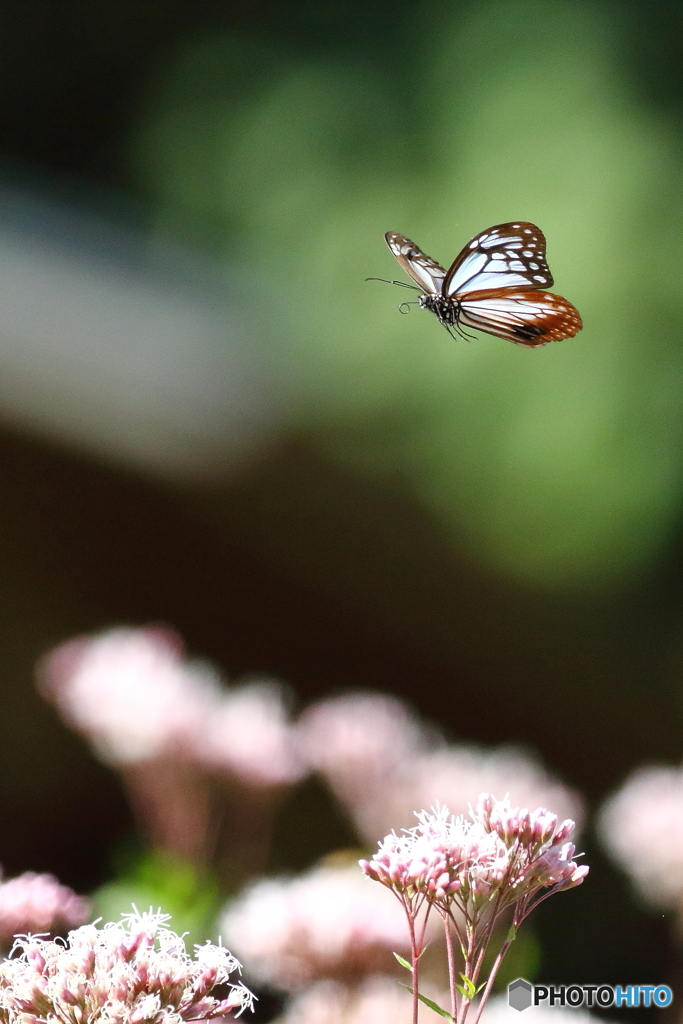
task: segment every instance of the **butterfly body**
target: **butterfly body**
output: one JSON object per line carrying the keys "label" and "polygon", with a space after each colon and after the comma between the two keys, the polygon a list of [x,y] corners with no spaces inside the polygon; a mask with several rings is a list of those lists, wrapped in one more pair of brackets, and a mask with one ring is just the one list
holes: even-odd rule
{"label": "butterfly body", "polygon": [[573,305],[559,295],[539,289],[553,286],[553,279],[545,257],[545,237],[539,228],[528,222],[511,222],[492,227],[476,236],[462,250],[448,270],[426,255],[409,238],[390,231],[385,235],[388,246],[399,263],[423,293],[417,300],[420,306],[433,312],[446,330],[463,332],[463,324],[527,347],[536,347],[575,335],[582,327],[581,317]]}
{"label": "butterfly body", "polygon": [[439,322],[446,326],[458,327],[461,315],[460,305],[456,300],[445,298],[440,295],[426,294],[419,296],[418,301],[420,307],[430,310],[436,315]]}

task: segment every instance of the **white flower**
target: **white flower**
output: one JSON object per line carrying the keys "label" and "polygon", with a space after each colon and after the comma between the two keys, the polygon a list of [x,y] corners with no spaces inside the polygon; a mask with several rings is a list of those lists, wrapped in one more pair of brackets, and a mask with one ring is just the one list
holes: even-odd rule
{"label": "white flower", "polygon": [[44,657],[38,668],[42,691],[57,704],[65,720],[88,737],[103,760],[115,766],[157,757],[180,745],[185,746],[197,735],[215,701],[216,677],[207,665],[183,661],[181,641],[169,631],[154,628],[142,629],[120,628],[91,637],[78,638],[60,645]]}
{"label": "white flower", "polygon": [[57,933],[81,924],[87,920],[90,910],[88,902],[80,897],[68,887],[60,885],[56,878],[49,874],[26,872],[19,876],[0,883],[0,947],[10,946],[15,935],[30,931],[40,933]]}
{"label": "white flower", "polygon": [[289,785],[299,780],[306,772],[295,745],[293,729],[289,724],[282,687],[272,680],[259,680],[223,692],[207,719],[196,747],[196,758],[215,770],[227,772],[247,783],[258,787]]}
{"label": "white flower", "polygon": [[[230,975],[239,970],[238,961],[223,947],[211,947],[211,965],[206,947],[202,956],[194,960],[186,951],[183,939],[167,927],[168,915],[133,912],[117,923],[106,924],[101,929],[89,924],[70,933],[66,944],[27,935],[16,941],[13,956],[0,964],[0,1020],[5,1024],[44,1024],[45,1020],[90,1024],[172,1024],[224,1016],[232,1011],[253,1007],[253,995],[240,983],[229,983]],[[228,994],[215,999],[210,993],[216,984],[228,985]]]}
{"label": "white flower", "polygon": [[622,788],[604,804],[599,821],[599,830],[603,843],[614,859],[631,878],[638,891],[648,903],[665,908],[675,908],[683,897],[683,768],[652,767],[640,769],[631,775]]}
{"label": "white flower", "polygon": [[362,839],[374,843],[390,830],[411,827],[415,807],[432,807],[438,802],[447,804],[455,814],[466,814],[482,792],[507,793],[515,806],[554,806],[561,817],[570,817],[580,826],[583,805],[577,793],[560,783],[529,752],[509,746],[490,749],[461,744],[447,745],[436,726],[420,721],[401,700],[372,693],[358,693],[324,700],[312,705],[302,716],[298,727],[303,754],[313,768],[323,775],[353,821]]}
{"label": "white flower", "polygon": [[259,979],[293,991],[322,977],[360,976],[382,969],[390,971],[393,966],[392,950],[409,951],[409,935],[404,915],[399,903],[388,899],[381,889],[369,885],[354,865],[345,868],[321,867],[294,879],[268,879],[257,883],[226,910],[221,922],[221,932],[249,966],[250,973]]}

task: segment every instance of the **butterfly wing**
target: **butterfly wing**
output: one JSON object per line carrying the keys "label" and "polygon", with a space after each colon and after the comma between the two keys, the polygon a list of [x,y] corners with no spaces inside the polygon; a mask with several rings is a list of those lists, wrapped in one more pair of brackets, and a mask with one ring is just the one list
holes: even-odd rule
{"label": "butterfly wing", "polygon": [[552,341],[558,341],[574,336],[582,327],[582,321],[578,312],[570,302],[562,297],[550,292],[504,288],[469,293],[460,300],[460,323],[534,349]]}
{"label": "butterfly wing", "polygon": [[533,290],[552,287],[553,278],[546,261],[546,241],[542,231],[536,226],[528,222],[511,222],[492,227],[480,233],[466,245],[450,267],[443,282],[442,293],[444,297],[460,299],[465,293],[502,288],[526,289]]}
{"label": "butterfly wing", "polygon": [[403,269],[424,292],[430,294],[441,294],[442,283],[446,275],[445,269],[421,251],[411,240],[400,234],[393,232],[387,232],[385,238],[391,251]]}

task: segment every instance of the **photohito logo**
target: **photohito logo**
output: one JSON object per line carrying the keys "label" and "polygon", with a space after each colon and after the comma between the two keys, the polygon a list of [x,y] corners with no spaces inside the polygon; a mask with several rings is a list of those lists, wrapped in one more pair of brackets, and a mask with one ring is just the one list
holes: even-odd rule
{"label": "photohito logo", "polygon": [[568,985],[534,985],[520,977],[508,986],[508,1000],[509,1006],[519,1011],[545,1003],[550,1006],[589,1007],[598,1007],[605,1008],[613,1006],[624,1008],[649,1007],[653,1006],[662,1008],[670,1005],[673,998],[671,987],[664,985],[647,985],[643,984],[621,985],[596,984],[592,985],[574,984]]}

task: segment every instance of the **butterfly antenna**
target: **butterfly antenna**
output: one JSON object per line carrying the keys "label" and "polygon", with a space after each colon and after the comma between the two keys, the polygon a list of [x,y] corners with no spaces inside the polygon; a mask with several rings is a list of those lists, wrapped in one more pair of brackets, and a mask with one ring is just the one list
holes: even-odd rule
{"label": "butterfly antenna", "polygon": [[415,286],[402,281],[382,279],[371,277],[369,277],[364,280],[369,281],[379,281],[383,283],[387,283],[411,289],[412,290],[420,291],[423,290]]}

